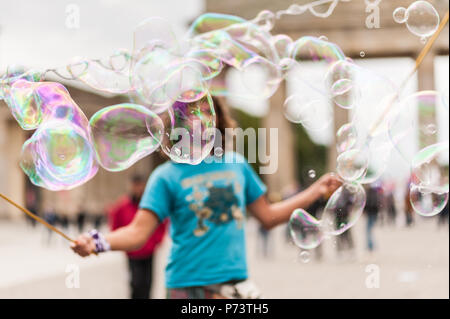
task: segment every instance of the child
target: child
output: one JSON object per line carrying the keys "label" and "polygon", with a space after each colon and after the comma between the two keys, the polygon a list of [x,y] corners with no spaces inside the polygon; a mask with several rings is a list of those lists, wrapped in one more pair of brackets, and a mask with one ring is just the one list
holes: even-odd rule
{"label": "child", "polygon": [[[332,192],[339,187],[339,182],[331,173],[323,176],[306,190],[286,200],[272,204],[265,198],[266,187],[242,156],[233,152],[225,152],[220,159],[211,155],[208,161],[204,161],[197,165],[182,164],[169,161],[155,169],[151,175],[140,203],[140,208],[131,224],[116,230],[104,236],[95,230],[80,236],[72,247],[75,252],[84,257],[94,252],[98,253],[110,250],[119,251],[132,251],[141,247],[161,222],[166,218],[170,218],[170,233],[173,243],[166,269],[167,298],[257,298],[261,296],[254,286],[247,281],[248,274],[247,269],[245,235],[245,222],[247,209],[267,229],[288,221],[291,214],[296,208],[306,208],[321,197]],[[225,128],[233,126],[226,110],[215,97],[214,106],[216,113],[217,127],[225,137]]]}

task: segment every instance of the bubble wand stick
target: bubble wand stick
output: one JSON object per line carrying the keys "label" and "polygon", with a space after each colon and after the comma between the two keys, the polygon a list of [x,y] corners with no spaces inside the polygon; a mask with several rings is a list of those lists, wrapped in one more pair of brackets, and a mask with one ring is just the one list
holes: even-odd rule
{"label": "bubble wand stick", "polygon": [[0,192],[0,197],[2,198],[29,216],[35,220],[48,228],[54,232],[58,233],[60,235],[67,240],[73,243],[76,241],[74,240],[68,236],[58,229],[51,225],[41,218],[37,216],[28,210],[1,193]]}

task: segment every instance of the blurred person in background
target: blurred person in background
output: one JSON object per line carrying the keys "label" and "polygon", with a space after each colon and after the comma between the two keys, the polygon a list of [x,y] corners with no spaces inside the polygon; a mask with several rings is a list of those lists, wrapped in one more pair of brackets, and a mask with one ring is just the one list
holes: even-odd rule
{"label": "blurred person in background", "polygon": [[366,240],[367,238],[367,248],[369,252],[373,252],[375,249],[375,244],[373,236],[373,229],[376,223],[380,210],[383,197],[382,193],[382,189],[378,183],[374,183],[369,186],[367,193],[367,200],[365,208],[365,211],[367,215]]}
{"label": "blurred person in background", "polygon": [[[28,187],[26,191],[26,208],[37,216],[39,216],[38,209],[38,200],[37,195],[35,190],[30,187]],[[36,225],[36,220],[25,214],[27,222],[28,223],[34,228]]]}
{"label": "blurred person in background", "polygon": [[[345,188],[343,190],[344,194],[339,200],[336,205],[335,211],[336,219],[335,224],[340,225],[347,224],[348,222],[350,208],[353,204],[353,198],[351,193]],[[337,235],[336,244],[338,256],[342,256],[343,251],[348,251],[352,256],[354,252],[354,243],[351,228],[349,228],[343,233],[338,236]]]}
{"label": "blurred person in background", "polygon": [[[309,206],[307,210],[309,214],[310,214],[318,220],[320,220],[322,216],[322,214],[327,202],[327,200],[325,197],[321,197],[310,206]],[[322,245],[319,245],[319,246],[313,249],[315,256],[316,260],[320,261],[322,259],[323,253],[322,249]]]}
{"label": "blurred person in background", "polygon": [[394,194],[395,187],[395,183],[387,183],[385,194],[385,200],[388,224],[395,225],[397,216],[397,211]]}
{"label": "blurred person in background", "polygon": [[438,226],[442,226],[446,224],[448,224],[449,220],[449,204],[448,201],[445,207],[441,213],[439,215],[438,222]]}
{"label": "blurred person in background", "polygon": [[[158,245],[163,239],[166,230],[167,220],[158,226],[154,233],[148,239],[145,245],[138,250],[127,253],[130,278],[131,299],[149,299],[152,285],[153,255]],[[126,226],[132,222],[138,210],[138,206],[145,189],[146,181],[141,175],[135,175],[131,177],[129,193],[118,200],[108,212],[110,228],[113,230]]]}
{"label": "blurred person in background", "polygon": [[411,203],[410,196],[410,192],[411,178],[408,182],[404,200],[404,206],[406,221],[406,225],[407,227],[411,227],[413,225],[414,221],[414,210]]}

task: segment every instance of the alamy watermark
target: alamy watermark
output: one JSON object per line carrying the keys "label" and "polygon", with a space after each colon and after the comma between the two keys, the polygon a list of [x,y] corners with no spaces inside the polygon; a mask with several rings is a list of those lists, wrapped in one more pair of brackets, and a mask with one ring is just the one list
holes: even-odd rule
{"label": "alamy watermark", "polygon": [[380,268],[378,265],[374,264],[370,264],[365,267],[365,272],[368,273],[368,274],[365,281],[365,287],[369,289],[380,288]]}
{"label": "alamy watermark", "polygon": [[380,28],[380,8],[379,6],[382,0],[365,0],[366,7],[365,12],[369,14],[366,18],[365,23],[366,27],[369,29],[376,29]]}
{"label": "alamy watermark", "polygon": [[[219,161],[227,163],[243,162],[242,157],[234,156],[223,156],[226,150],[233,150],[242,155],[246,154],[248,163],[259,163],[259,174],[274,174],[278,169],[278,128],[272,128],[268,129],[264,128],[248,128],[244,130],[241,128],[225,128],[225,137],[220,130],[215,128],[202,129],[202,124],[198,121],[193,121],[191,129],[180,127],[171,130],[169,138],[171,142],[169,146],[164,146],[172,159],[178,160],[181,162],[192,162],[193,159],[201,159],[206,163],[210,163]],[[207,156],[211,154],[215,156]]]}
{"label": "alamy watermark", "polygon": [[79,29],[80,27],[80,9],[79,5],[75,4],[71,3],[73,4],[68,4],[65,9],[66,17],[65,22],[65,26],[69,29]]}
{"label": "alamy watermark", "polygon": [[80,270],[79,265],[73,264],[68,264],[66,267],[65,272],[69,274],[65,277],[65,287],[69,289],[80,288]]}

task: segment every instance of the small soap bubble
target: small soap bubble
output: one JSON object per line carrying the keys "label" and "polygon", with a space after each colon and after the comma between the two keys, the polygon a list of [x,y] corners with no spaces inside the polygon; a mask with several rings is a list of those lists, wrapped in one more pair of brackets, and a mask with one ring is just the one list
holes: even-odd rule
{"label": "small soap bubble", "polygon": [[399,7],[395,9],[393,13],[393,18],[395,22],[401,24],[401,23],[405,23],[407,19],[407,12],[406,8],[402,7]]}
{"label": "small soap bubble", "polygon": [[301,251],[299,255],[299,260],[303,263],[308,263],[310,261],[310,257],[311,257],[309,252],[307,251]]}
{"label": "small soap bubble", "polygon": [[308,171],[308,176],[312,179],[314,179],[316,176],[316,171],[312,169]]}

